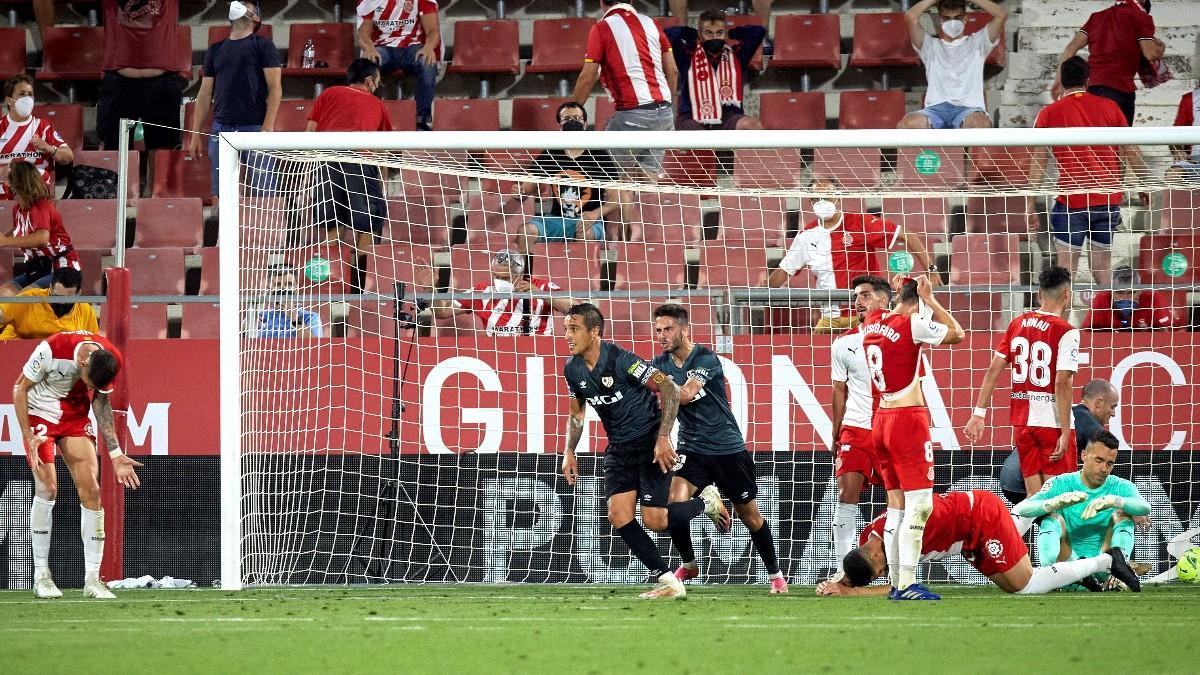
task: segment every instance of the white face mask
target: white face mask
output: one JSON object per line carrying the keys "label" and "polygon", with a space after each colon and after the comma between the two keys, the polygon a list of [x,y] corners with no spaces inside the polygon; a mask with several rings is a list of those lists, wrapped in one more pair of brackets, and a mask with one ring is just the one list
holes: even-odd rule
{"label": "white face mask", "polygon": [[941,27],[944,34],[951,39],[956,39],[962,35],[965,28],[963,20],[954,19],[942,22]]}
{"label": "white face mask", "polygon": [[514,290],[514,286],[511,281],[505,279],[493,278],[493,283],[492,285],[494,290],[502,292],[510,292]]}
{"label": "white face mask", "polygon": [[24,96],[16,99],[13,108],[17,116],[23,118],[28,116],[32,113],[34,106],[34,100],[32,96]]}
{"label": "white face mask", "polygon": [[831,201],[824,199],[820,199],[812,204],[811,208],[814,215],[821,221],[828,221],[836,215],[837,211],[837,206]]}

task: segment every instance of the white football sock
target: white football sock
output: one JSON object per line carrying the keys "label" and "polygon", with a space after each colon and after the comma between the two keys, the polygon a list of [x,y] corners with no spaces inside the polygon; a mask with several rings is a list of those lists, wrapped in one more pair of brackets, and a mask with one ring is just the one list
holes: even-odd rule
{"label": "white football sock", "polygon": [[900,557],[899,550],[899,530],[904,513],[903,509],[887,507],[883,531],[883,540],[889,571],[889,578],[893,587],[899,582]]}
{"label": "white football sock", "polygon": [[1034,568],[1031,578],[1024,588],[1017,592],[1020,594],[1043,594],[1079,581],[1086,577],[1101,571],[1105,571],[1111,568],[1112,558],[1109,554],[1101,554],[1094,557],[1064,562],[1059,562],[1050,566]]}
{"label": "white football sock", "polygon": [[34,496],[30,512],[30,524],[35,576],[49,571],[48,559],[51,539],[52,519],[52,512],[55,502]]}
{"label": "white football sock", "polygon": [[838,571],[842,571],[842,562],[844,558],[855,546],[855,530],[856,518],[860,508],[854,504],[839,503],[836,507],[832,524],[832,535]]}
{"label": "white football sock", "polygon": [[104,509],[94,511],[81,506],[81,537],[83,542],[85,571],[88,575],[99,573],[103,556],[104,542]]}
{"label": "white football sock", "polygon": [[899,542],[899,582],[897,588],[904,589],[916,582],[917,567],[920,560],[925,524],[931,514],[933,505],[933,489],[905,491],[905,499],[904,516],[901,522],[898,536]]}
{"label": "white football sock", "polygon": [[1010,514],[1017,529],[1019,536],[1023,537],[1032,526],[1035,520],[1034,518],[1021,516],[1014,513]]}

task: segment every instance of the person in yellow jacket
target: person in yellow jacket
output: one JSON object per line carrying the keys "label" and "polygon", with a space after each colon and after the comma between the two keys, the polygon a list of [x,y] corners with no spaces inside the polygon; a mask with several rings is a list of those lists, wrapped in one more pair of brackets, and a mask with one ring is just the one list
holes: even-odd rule
{"label": "person in yellow jacket", "polygon": [[81,271],[70,268],[61,268],[54,271],[51,286],[47,289],[33,287],[19,293],[17,297],[47,297],[46,302],[28,303],[0,303],[0,340],[23,339],[42,339],[60,332],[81,330],[100,333],[95,312],[90,303],[71,303],[55,302],[52,298],[78,295],[82,285]]}

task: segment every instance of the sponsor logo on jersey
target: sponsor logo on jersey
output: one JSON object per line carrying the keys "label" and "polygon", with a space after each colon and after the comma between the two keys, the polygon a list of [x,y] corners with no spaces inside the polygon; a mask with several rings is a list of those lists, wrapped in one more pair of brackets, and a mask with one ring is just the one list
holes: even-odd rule
{"label": "sponsor logo on jersey", "polygon": [[630,366],[628,371],[634,378],[640,378],[647,372],[648,366],[640,361]]}
{"label": "sponsor logo on jersey", "polygon": [[612,388],[614,381],[611,376],[603,376],[601,379],[601,384],[606,388]]}
{"label": "sponsor logo on jersey", "polygon": [[587,398],[586,400],[588,404],[593,406],[610,405],[622,400],[622,395],[620,391],[618,391],[611,395],[600,395]]}
{"label": "sponsor logo on jersey", "polygon": [[579,387],[582,389],[586,389],[588,385],[588,384],[587,380],[583,380],[579,382]]}
{"label": "sponsor logo on jersey", "polygon": [[687,372],[687,378],[692,379],[696,379],[705,382],[709,379],[709,374],[707,370],[703,368],[695,368]]}

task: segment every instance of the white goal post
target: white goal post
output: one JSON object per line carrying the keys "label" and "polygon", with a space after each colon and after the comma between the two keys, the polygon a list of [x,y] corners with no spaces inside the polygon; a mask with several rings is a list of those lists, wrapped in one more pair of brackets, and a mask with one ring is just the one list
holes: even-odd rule
{"label": "white goal post", "polygon": [[[597,227],[602,239],[578,244],[536,244],[533,274],[561,286],[524,295],[537,303],[565,297],[602,303],[617,340],[648,360],[658,354],[645,319],[654,303],[679,300],[693,309],[699,339],[726,358],[734,408],[758,465],[763,513],[774,524],[784,571],[797,583],[810,583],[833,564],[825,533],[836,498],[828,423],[829,335],[810,329],[848,299],[848,288],[824,289],[803,271],[778,289],[764,287],[770,271],[785,263],[793,234],[811,220],[810,197],[835,197],[841,212],[874,215],[916,238],[891,236],[871,263],[882,274],[912,270],[922,250],[939,269],[951,310],[971,317],[972,339],[960,348],[936,347],[925,389],[933,413],[941,489],[999,489],[999,467],[1009,453],[1009,428],[993,415],[990,440],[972,450],[960,433],[1003,323],[1034,303],[1038,270],[1059,260],[1049,223],[1056,193],[1122,192],[1128,197],[1111,247],[1085,246],[1071,319],[1079,325],[1098,294],[1123,287],[1095,281],[1089,255],[1112,255],[1107,269],[1130,267],[1136,276],[1122,290],[1169,296],[1177,330],[1087,331],[1083,341],[1090,360],[1075,385],[1100,376],[1121,385],[1122,403],[1112,424],[1123,443],[1122,470],[1154,505],[1155,530],[1137,535],[1146,562],[1166,565],[1165,542],[1200,519],[1196,397],[1200,390],[1200,341],[1188,328],[1195,296],[1189,209],[1200,208],[1200,175],[1172,169],[1180,149],[1200,143],[1200,128],[1053,129],[601,132],[223,133],[219,143],[221,586],[442,581],[639,582],[640,566],[612,544],[603,515],[598,462],[583,467],[594,480],[572,492],[555,472],[564,422],[561,341],[522,324],[517,338],[466,312],[474,303],[517,296],[487,288],[489,254],[515,247],[523,223],[571,227],[575,221],[548,212],[567,186],[574,204],[619,201]],[[632,148],[666,152],[659,178],[561,176],[530,169],[537,152],[573,148],[593,151]],[[343,203],[329,186],[334,166],[379,169],[383,224],[371,247],[325,241],[323,224],[373,215],[356,209],[369,195]],[[1140,147],[1140,161],[1126,165],[1118,186],[1104,180],[1060,186],[1052,148],[1074,148],[1091,157],[1096,146]],[[284,270],[298,283],[294,304],[281,311],[291,322],[296,307],[310,310],[324,337],[284,339],[259,336],[273,277]],[[746,583],[762,575],[737,528],[728,540],[705,531],[697,551],[713,570],[708,580]],[[1037,148],[1047,148],[1047,176],[1037,184],[1020,180]],[[936,571],[940,578],[976,583],[982,579],[959,558]],[[602,453],[599,424],[589,424],[589,457]],[[861,528],[879,499],[863,492]],[[839,186],[813,193],[815,178],[838,178]],[[531,183],[531,199],[512,198],[513,184]],[[993,410],[1007,412],[1007,389],[994,395]]]}

